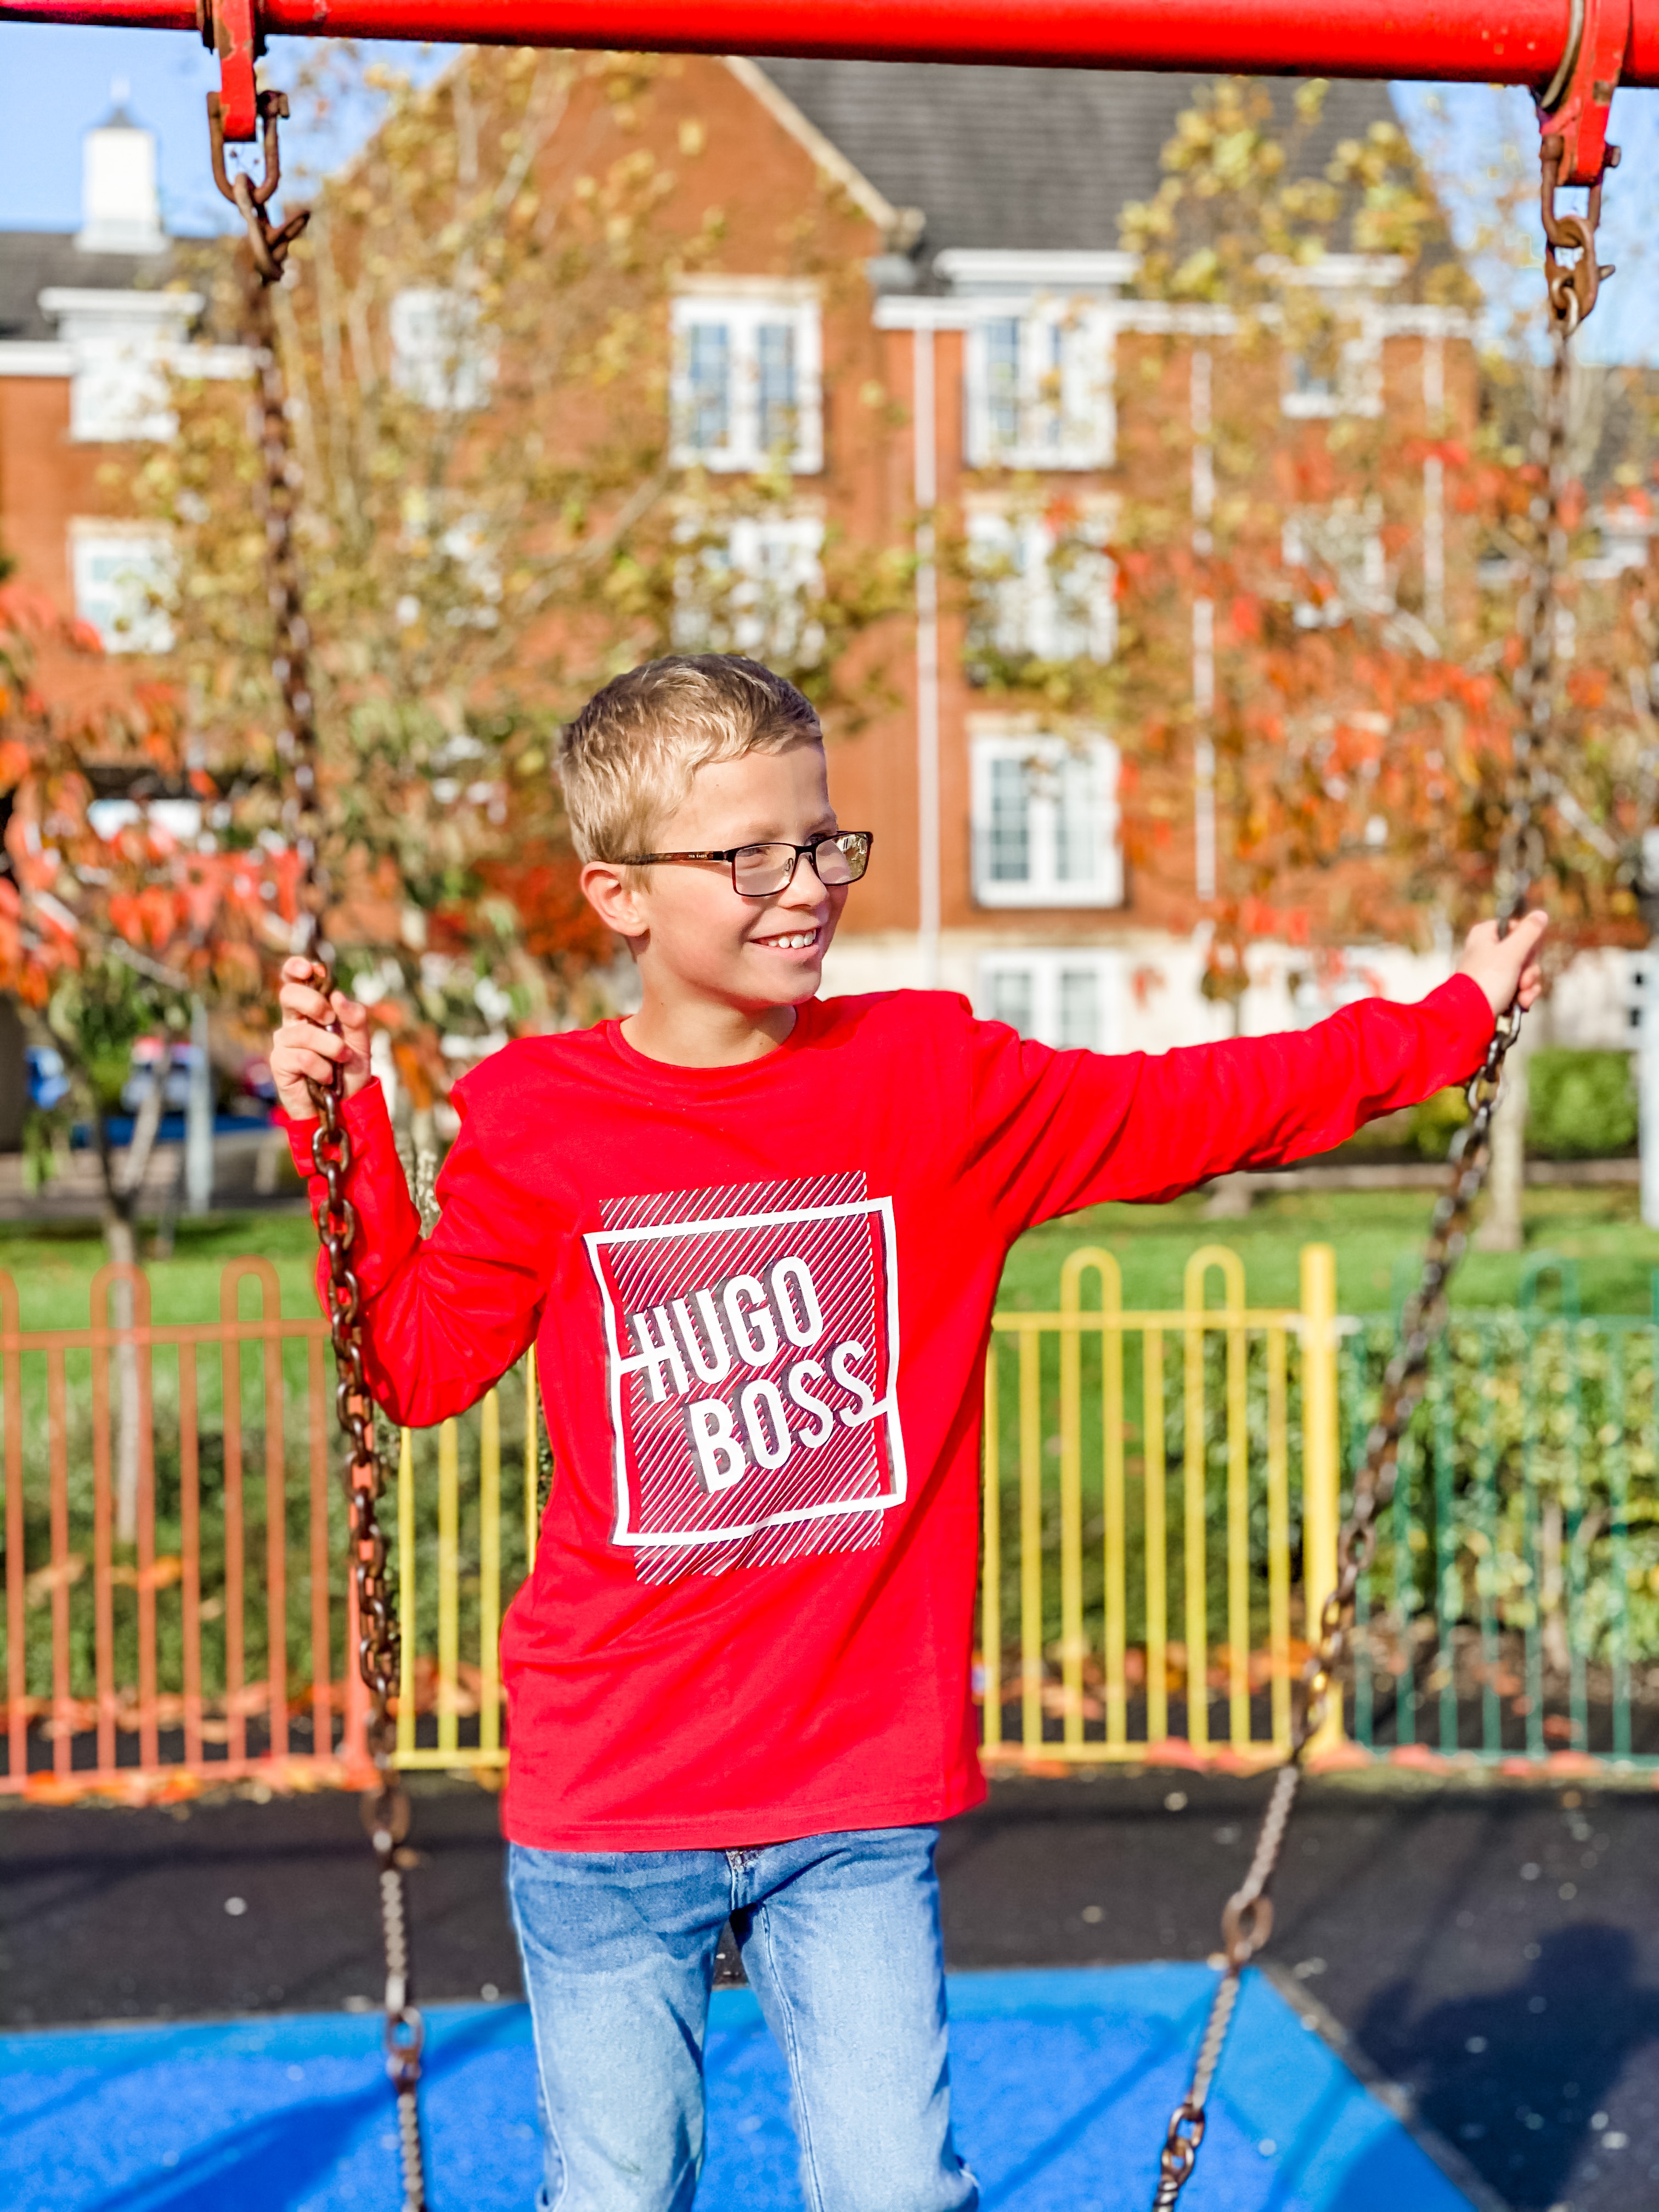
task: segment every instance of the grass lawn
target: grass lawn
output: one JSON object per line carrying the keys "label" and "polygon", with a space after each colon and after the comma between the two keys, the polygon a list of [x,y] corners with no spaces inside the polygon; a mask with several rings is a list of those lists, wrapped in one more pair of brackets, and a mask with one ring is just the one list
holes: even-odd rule
{"label": "grass lawn", "polygon": [[[315,1315],[319,1310],[312,1284],[318,1243],[308,1214],[258,1212],[179,1221],[173,1257],[147,1262],[154,1321],[159,1323],[197,1322],[218,1317],[222,1269],[233,1259],[259,1256],[274,1263],[281,1283],[283,1314],[291,1316]],[[0,1266],[18,1288],[23,1328],[35,1329],[86,1328],[88,1322],[88,1292],[92,1279],[107,1256],[95,1224],[0,1223]],[[258,1288],[244,1284],[241,1295],[244,1317],[258,1314]]]}
{"label": "grass lawn", "polygon": [[[1123,1272],[1125,1300],[1133,1307],[1179,1307],[1186,1259],[1202,1243],[1229,1244],[1243,1256],[1252,1304],[1292,1305],[1297,1300],[1299,1248],[1312,1241],[1331,1242],[1338,1252],[1338,1300],[1346,1311],[1386,1311],[1395,1289],[1408,1280],[1430,1213],[1428,1193],[1297,1194],[1262,1199],[1243,1220],[1206,1221],[1202,1200],[1187,1199],[1163,1206],[1104,1206],[1033,1231],[1012,1252],[1004,1281],[1004,1304],[1029,1310],[1055,1306],[1062,1260],[1079,1243],[1102,1244],[1116,1255]],[[1453,1285],[1456,1302],[1481,1307],[1513,1303],[1528,1265],[1547,1252],[1577,1262],[1582,1308],[1587,1313],[1649,1314],[1653,1270],[1659,1267],[1659,1234],[1640,1225],[1634,1189],[1573,1190],[1535,1190],[1528,1197],[1528,1252],[1516,1256],[1470,1254]],[[158,1322],[203,1321],[217,1316],[220,1271],[231,1258],[258,1255],[276,1266],[287,1315],[313,1314],[314,1232],[307,1216],[263,1212],[179,1223],[173,1256],[149,1263],[154,1314]],[[85,1327],[90,1279],[105,1258],[100,1238],[77,1224],[0,1224],[0,1265],[17,1283],[25,1328]],[[252,1312],[253,1291],[244,1288],[244,1312]]]}
{"label": "grass lawn", "polygon": [[[1339,1304],[1347,1311],[1385,1311],[1413,1279],[1431,1208],[1430,1193],[1288,1194],[1258,1200],[1250,1215],[1237,1220],[1206,1221],[1201,1199],[1186,1199],[1162,1206],[1104,1206],[1028,1234],[1009,1257],[1002,1301],[1011,1307],[1047,1310],[1057,1305],[1060,1266],[1066,1253],[1081,1243],[1103,1245],[1116,1256],[1122,1270],[1125,1303],[1134,1307],[1180,1307],[1185,1261],[1201,1243],[1229,1245],[1243,1257],[1251,1304],[1288,1306],[1297,1303],[1299,1249],[1312,1241],[1330,1243],[1337,1251]],[[1527,1251],[1516,1256],[1469,1253],[1453,1282],[1453,1302],[1478,1307],[1514,1304],[1528,1267],[1547,1253],[1576,1262],[1582,1311],[1648,1315],[1653,1269],[1659,1268],[1659,1233],[1641,1226],[1635,1190],[1616,1188],[1581,1191],[1553,1188],[1532,1191],[1527,1200]],[[1219,1299],[1220,1283],[1211,1277],[1210,1300]]]}

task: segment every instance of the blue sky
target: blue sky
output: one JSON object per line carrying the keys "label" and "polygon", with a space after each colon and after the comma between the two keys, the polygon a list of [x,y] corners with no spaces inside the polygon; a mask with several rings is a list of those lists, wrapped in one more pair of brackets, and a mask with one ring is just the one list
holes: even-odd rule
{"label": "blue sky", "polygon": [[[222,227],[230,214],[214,191],[207,162],[204,97],[216,80],[214,60],[193,34],[11,23],[0,27],[0,228],[71,228],[78,219],[81,135],[108,112],[114,82],[125,82],[132,113],[159,134],[164,213],[171,228],[188,232]],[[1585,349],[1606,359],[1659,359],[1659,93],[1626,91],[1614,103],[1614,135],[1625,147],[1624,166],[1608,185],[1605,258],[1620,263],[1620,275],[1585,333]],[[1489,178],[1508,161],[1532,161],[1535,128],[1526,95],[1473,86],[1443,89],[1402,84],[1395,88],[1401,112],[1424,150],[1443,163],[1449,203],[1468,242],[1491,200]],[[327,141],[294,142],[287,166],[327,167],[372,127],[372,109],[362,106],[337,114]],[[293,85],[308,41],[274,40],[266,70],[270,82]],[[392,65],[424,73],[442,58],[428,48],[383,45],[374,52]]]}

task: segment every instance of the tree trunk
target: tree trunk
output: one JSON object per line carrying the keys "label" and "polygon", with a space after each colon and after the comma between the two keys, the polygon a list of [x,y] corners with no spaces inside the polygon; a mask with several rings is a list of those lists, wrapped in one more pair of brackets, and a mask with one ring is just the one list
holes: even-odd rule
{"label": "tree trunk", "polygon": [[26,1032],[15,998],[0,994],[0,1152],[21,1150],[28,1108],[28,1083]]}
{"label": "tree trunk", "polygon": [[441,1163],[440,1146],[433,1109],[417,1107],[410,1114],[410,1133],[415,1170],[410,1190],[421,1218],[423,1234],[431,1235],[440,1214],[435,1193],[435,1182]]}
{"label": "tree trunk", "polygon": [[1518,1253],[1524,1246],[1523,1206],[1528,1087],[1527,1065],[1531,1048],[1528,1029],[1525,1028],[1506,1056],[1500,1095],[1492,1123],[1487,1213],[1474,1240],[1477,1250],[1501,1253]]}
{"label": "tree trunk", "polygon": [[[1641,1215],[1644,1227],[1659,1227],[1659,934],[1650,938],[1643,959],[1638,1033],[1638,1088]],[[1651,866],[1659,873],[1659,840],[1649,858],[1648,839],[1656,837],[1651,830],[1644,837],[1644,875]]]}
{"label": "tree trunk", "polygon": [[[131,1266],[137,1266],[137,1218],[139,1195],[165,1103],[165,1059],[158,1066],[136,1120],[124,1170],[118,1174],[102,1112],[97,1117],[97,1140],[105,1182],[104,1230],[111,1261]],[[115,1355],[118,1386],[115,1498],[115,1534],[118,1541],[131,1543],[137,1540],[141,1445],[138,1349],[129,1339],[118,1344]],[[131,1330],[135,1308],[130,1279],[115,1284],[110,1308],[112,1325],[118,1330]]]}

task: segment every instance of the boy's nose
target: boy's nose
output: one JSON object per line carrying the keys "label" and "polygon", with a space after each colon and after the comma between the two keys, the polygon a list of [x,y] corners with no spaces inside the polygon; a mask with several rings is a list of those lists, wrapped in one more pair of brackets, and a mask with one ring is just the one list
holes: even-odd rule
{"label": "boy's nose", "polygon": [[797,904],[804,903],[817,906],[827,899],[827,890],[818,875],[813,854],[809,851],[799,854],[790,882],[779,896],[782,900]]}

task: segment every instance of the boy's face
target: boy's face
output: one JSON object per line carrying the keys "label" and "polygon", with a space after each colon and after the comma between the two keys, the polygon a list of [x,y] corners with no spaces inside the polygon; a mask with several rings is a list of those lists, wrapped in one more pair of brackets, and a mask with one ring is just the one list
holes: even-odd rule
{"label": "boy's face", "polygon": [[[848,886],[825,889],[807,857],[802,856],[786,890],[757,900],[736,893],[729,862],[661,862],[641,872],[647,880],[638,890],[623,885],[616,869],[592,862],[583,872],[584,888],[604,920],[629,941],[649,989],[672,996],[716,1000],[728,1006],[753,1009],[793,1006],[812,998],[820,986],[823,958],[846,902]],[[821,745],[801,745],[779,754],[755,753],[697,769],[686,801],[659,826],[650,849],[660,852],[723,849],[773,840],[800,846],[839,827],[828,793],[826,757]]]}

